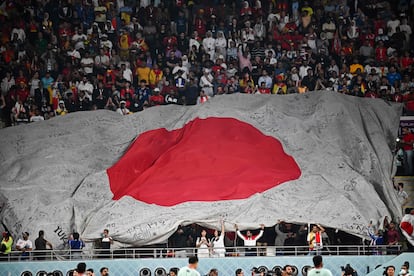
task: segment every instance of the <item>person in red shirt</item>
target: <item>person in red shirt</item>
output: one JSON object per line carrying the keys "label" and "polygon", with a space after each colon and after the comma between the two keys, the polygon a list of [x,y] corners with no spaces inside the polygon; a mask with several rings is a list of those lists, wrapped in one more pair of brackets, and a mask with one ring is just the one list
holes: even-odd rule
{"label": "person in red shirt", "polygon": [[163,105],[165,103],[164,98],[161,94],[160,96],[160,90],[159,88],[155,88],[153,91],[154,93],[151,97],[150,95],[149,102],[150,106]]}
{"label": "person in red shirt", "polygon": [[204,37],[206,33],[207,29],[205,20],[203,18],[204,10],[200,10],[197,15],[194,21],[194,30],[202,37]]}
{"label": "person in red shirt", "polygon": [[18,73],[18,77],[15,78],[15,83],[18,84],[23,83],[27,86],[28,85],[28,81],[25,75],[24,76],[24,72],[21,68]]}
{"label": "person in red shirt", "polygon": [[398,249],[399,239],[399,233],[395,226],[395,224],[394,222],[390,222],[389,227],[386,233],[387,247],[387,254],[391,254],[390,255],[394,254],[398,254]]}
{"label": "person in red shirt", "polygon": [[103,76],[103,82],[106,89],[111,89],[112,85],[114,85],[116,82],[116,76],[117,72],[114,69],[112,64],[109,69],[107,69],[105,74]]}
{"label": "person in red shirt", "polygon": [[20,81],[18,84],[17,89],[17,94],[18,98],[23,102],[21,103],[25,103],[29,95],[29,91],[27,87],[27,86],[24,81]]}
{"label": "person in red shirt", "polygon": [[410,130],[409,128],[405,127],[402,130],[402,137],[401,139],[402,147],[404,151],[404,162],[403,160],[404,170],[406,175],[414,175],[413,158],[413,151],[414,135]]}
{"label": "person in red shirt", "polygon": [[134,96],[134,89],[131,85],[131,82],[127,81],[126,81],[123,88],[120,91],[120,95],[121,99],[126,99],[126,94],[129,94],[131,98]]}
{"label": "person in red shirt", "polygon": [[177,39],[178,38],[170,33],[168,33],[170,34],[163,39],[163,44],[165,48],[165,53],[167,53],[174,49],[174,46],[177,46],[178,42]]}
{"label": "person in red shirt", "polygon": [[384,62],[387,61],[387,50],[385,46],[384,45],[383,41],[379,41],[377,48],[375,49],[375,53],[376,61],[380,62]]}
{"label": "person in red shirt", "polygon": [[401,71],[406,69],[411,65],[414,63],[414,60],[412,56],[411,58],[409,51],[405,51],[404,54],[404,55],[400,60]]}
{"label": "person in red shirt", "polygon": [[265,82],[261,82],[259,89],[258,87],[258,92],[261,94],[269,94],[271,93],[270,89],[266,87],[266,83]]}

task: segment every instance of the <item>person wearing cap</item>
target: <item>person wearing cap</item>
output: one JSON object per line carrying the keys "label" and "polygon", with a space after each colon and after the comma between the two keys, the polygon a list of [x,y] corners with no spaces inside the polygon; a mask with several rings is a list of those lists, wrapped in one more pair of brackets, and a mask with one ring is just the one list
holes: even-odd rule
{"label": "person wearing cap", "polygon": [[223,69],[222,65],[224,64],[225,65],[224,61],[224,57],[223,55],[219,55],[216,59],[215,63],[211,68],[211,70],[213,74],[217,74],[219,71]]}
{"label": "person wearing cap", "polygon": [[29,254],[33,249],[33,245],[31,240],[29,240],[29,233],[27,232],[23,232],[22,234],[22,238],[19,238],[16,244],[16,250],[20,251],[21,253],[19,260],[28,260],[29,258]]}
{"label": "person wearing cap", "polygon": [[235,274],[235,276],[244,276],[244,273],[242,269],[241,268],[237,268],[239,269],[236,269]]}
{"label": "person wearing cap", "polygon": [[113,42],[108,39],[108,35],[105,33],[101,35],[100,48],[101,48],[105,47],[111,51],[113,47]]}
{"label": "person wearing cap", "polygon": [[153,89],[154,94],[150,96],[149,101],[150,106],[163,105],[165,103],[164,98],[161,94],[160,96],[160,89],[157,87]]}
{"label": "person wearing cap", "polygon": [[126,115],[130,114],[130,112],[128,108],[126,108],[126,102],[125,100],[121,100],[120,103],[120,107],[115,111],[119,114],[122,115]]}
{"label": "person wearing cap", "polygon": [[6,259],[8,255],[12,251],[13,239],[9,232],[8,231],[4,231],[2,234],[2,239],[0,247],[0,260],[2,259]]}

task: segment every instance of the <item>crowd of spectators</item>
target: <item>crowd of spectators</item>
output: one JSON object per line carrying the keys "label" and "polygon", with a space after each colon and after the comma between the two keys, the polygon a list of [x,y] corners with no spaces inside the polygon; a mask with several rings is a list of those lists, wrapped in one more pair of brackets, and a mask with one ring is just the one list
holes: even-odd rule
{"label": "crowd of spectators", "polygon": [[393,1],[353,0],[298,0],[288,1],[258,0],[254,1],[228,0],[119,0],[115,1],[101,0],[7,0],[0,6],[1,40],[0,54],[1,80],[0,108],[2,119],[6,126],[23,121],[38,121],[76,111],[100,109],[109,109],[124,114],[140,111],[150,106],[166,104],[183,104],[192,105],[204,102],[216,95],[233,93],[272,94],[304,93],[315,90],[328,90],[361,97],[379,97],[392,101],[405,102],[407,115],[414,111],[414,80],[412,42],[412,22],[413,4],[406,0]]}

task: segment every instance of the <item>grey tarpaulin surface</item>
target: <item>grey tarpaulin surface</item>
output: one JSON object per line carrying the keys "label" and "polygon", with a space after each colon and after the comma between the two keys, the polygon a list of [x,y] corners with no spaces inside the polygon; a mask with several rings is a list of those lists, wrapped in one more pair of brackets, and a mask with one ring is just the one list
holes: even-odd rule
{"label": "grey tarpaulin surface", "polygon": [[[365,227],[371,219],[378,221],[385,216],[394,218],[401,217],[401,211],[392,186],[393,154],[402,105],[388,103],[382,100],[358,98],[325,91],[296,95],[277,96],[273,95],[246,95],[242,94],[217,96],[204,104],[196,106],[166,106],[154,107],[139,113],[124,116],[108,111],[79,112],[46,121],[0,130],[0,180],[1,220],[15,236],[24,231],[30,232],[32,241],[36,238],[38,230],[44,230],[46,238],[56,245],[64,243],[72,231],[77,230],[86,242],[100,238],[103,228],[108,228],[112,237],[122,245],[137,246],[165,241],[174,231],[178,225],[196,222],[209,227],[218,227],[220,218],[225,218],[227,231],[234,231],[233,224],[237,223],[242,228],[257,228],[259,224],[273,225],[280,219],[287,221],[301,223],[315,222],[362,236],[366,234]],[[120,158],[133,140],[142,132],[156,128],[174,129],[197,117],[204,118],[212,116],[237,118],[254,126],[267,135],[274,136],[281,141],[286,152],[294,157],[303,174],[299,178],[243,200],[212,202],[189,202],[171,207],[148,205],[128,197],[113,202],[106,170]],[[213,143],[207,137],[205,143]]]}

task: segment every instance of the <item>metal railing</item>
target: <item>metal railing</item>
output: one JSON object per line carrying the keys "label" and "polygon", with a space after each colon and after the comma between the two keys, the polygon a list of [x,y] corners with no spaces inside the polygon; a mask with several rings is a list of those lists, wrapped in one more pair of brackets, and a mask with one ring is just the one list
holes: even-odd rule
{"label": "metal railing", "polygon": [[[150,258],[185,258],[197,254],[197,248],[168,248],[158,247],[156,248],[119,248],[107,250],[101,249],[85,248],[82,250],[71,250],[67,249],[61,250],[35,250],[26,252],[27,255],[22,255],[21,251],[13,251],[8,254],[1,257],[2,261],[50,261],[59,260],[63,261],[68,260],[93,259],[127,259]],[[311,252],[307,246],[285,246],[281,247],[273,246],[266,246],[248,247],[248,252],[245,247],[226,247],[226,257],[258,256],[263,257],[286,256],[302,256],[310,254],[335,255],[337,256],[344,255],[398,255],[401,251],[401,245],[392,246],[392,247],[384,245],[382,246],[346,245],[329,245],[320,250]],[[216,257],[212,251],[210,257]]]}

